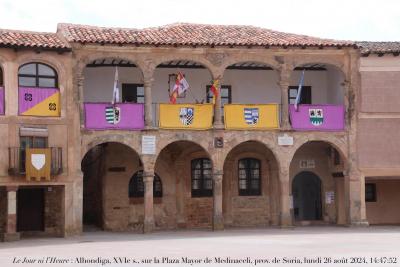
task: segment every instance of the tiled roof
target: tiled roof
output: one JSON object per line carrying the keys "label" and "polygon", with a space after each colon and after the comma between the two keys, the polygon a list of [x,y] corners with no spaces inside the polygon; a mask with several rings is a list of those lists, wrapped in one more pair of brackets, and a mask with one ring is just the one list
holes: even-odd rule
{"label": "tiled roof", "polygon": [[52,33],[30,32],[26,31],[10,30],[0,29],[0,47],[28,47],[33,48],[56,49],[70,49],[69,44],[61,39],[56,33]]}
{"label": "tiled roof", "polygon": [[361,52],[363,55],[374,54],[383,54],[392,53],[399,54],[400,52],[400,42],[357,42],[357,44],[360,48]]}
{"label": "tiled roof", "polygon": [[203,45],[212,46],[297,46],[307,47],[310,46],[327,47],[350,46],[355,46],[355,43],[351,41],[341,41],[280,32],[252,26],[216,25],[178,23],[160,27],[140,29],[107,28],[83,25],[69,24],[58,24],[58,30],[69,42],[86,43],[121,44],[160,45],[184,45],[199,46]]}

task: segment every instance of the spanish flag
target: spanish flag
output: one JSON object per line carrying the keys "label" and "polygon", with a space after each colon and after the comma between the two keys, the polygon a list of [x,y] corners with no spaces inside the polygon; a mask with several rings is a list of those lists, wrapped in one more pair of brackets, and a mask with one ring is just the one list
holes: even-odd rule
{"label": "spanish flag", "polygon": [[216,100],[216,98],[217,98],[219,94],[219,90],[220,86],[219,83],[219,79],[215,79],[213,82],[212,87],[211,85],[210,89],[213,94],[213,102],[211,103],[215,104]]}

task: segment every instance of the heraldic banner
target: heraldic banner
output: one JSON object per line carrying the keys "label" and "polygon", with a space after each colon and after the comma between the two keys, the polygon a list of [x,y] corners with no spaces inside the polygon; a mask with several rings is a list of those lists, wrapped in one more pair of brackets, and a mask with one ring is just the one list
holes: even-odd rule
{"label": "heraldic banner", "polygon": [[290,117],[292,128],[296,130],[312,131],[339,131],[344,130],[344,113],[345,113],[343,105],[310,105],[302,104],[298,106],[298,110],[296,112],[294,105],[290,105],[289,109]]}
{"label": "heraldic banner", "polygon": [[166,129],[184,129],[203,130],[212,128],[213,110],[213,104],[159,104],[159,127]]}
{"label": "heraldic banner", "polygon": [[98,130],[112,129],[129,130],[140,130],[144,128],[144,104],[128,103],[111,104],[109,103],[84,103],[85,115],[85,126],[87,129]]}
{"label": "heraldic banner", "polygon": [[266,129],[275,129],[279,128],[279,108],[278,104],[225,104],[224,107],[224,120],[226,129],[242,130],[255,129],[261,130]]}
{"label": "heraldic banner", "polygon": [[32,149],[28,148],[26,150],[26,160],[25,164],[26,176],[26,180],[29,181],[33,179],[37,181],[41,181],[41,179],[46,179],[44,180],[50,181],[51,169],[51,148],[36,148]]}
{"label": "heraldic banner", "polygon": [[60,91],[56,88],[37,88],[23,87],[19,87],[19,115],[36,116],[41,116],[56,117],[60,116]]}
{"label": "heraldic banner", "polygon": [[5,113],[4,114],[5,110],[5,97],[4,88],[2,87],[0,87],[0,115],[4,115]]}

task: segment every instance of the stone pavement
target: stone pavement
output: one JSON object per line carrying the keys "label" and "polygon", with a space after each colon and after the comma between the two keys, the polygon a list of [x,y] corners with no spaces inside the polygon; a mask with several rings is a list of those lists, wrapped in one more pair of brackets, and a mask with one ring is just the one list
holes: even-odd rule
{"label": "stone pavement", "polygon": [[388,226],[357,228],[315,226],[290,229],[265,228],[261,229],[233,229],[217,232],[201,230],[159,232],[143,235],[143,234],[100,232],[88,232],[78,237],[64,238],[27,238],[20,241],[7,243],[0,243],[0,266],[103,266],[400,266],[400,226]]}

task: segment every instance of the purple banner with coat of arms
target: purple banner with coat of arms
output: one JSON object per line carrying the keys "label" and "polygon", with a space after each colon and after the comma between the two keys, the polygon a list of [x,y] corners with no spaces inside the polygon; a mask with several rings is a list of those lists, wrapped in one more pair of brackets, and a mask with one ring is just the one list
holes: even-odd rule
{"label": "purple banner with coat of arms", "polygon": [[4,114],[5,110],[5,95],[4,88],[2,87],[0,87],[0,115],[4,115],[5,113]]}
{"label": "purple banner with coat of arms", "polygon": [[302,104],[298,106],[298,110],[296,112],[294,105],[290,105],[289,108],[290,118],[292,127],[294,130],[315,131],[339,131],[344,130],[345,120],[345,110],[343,105],[310,105]]}
{"label": "purple banner with coat of arms", "polygon": [[144,104],[121,103],[113,105],[109,103],[84,103],[85,115],[85,126],[87,129],[98,130],[116,129],[127,130],[140,130],[144,128]]}

